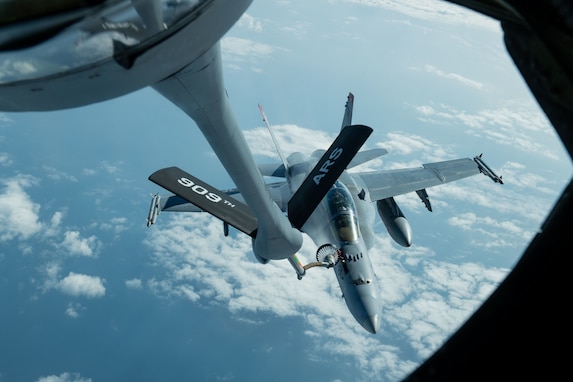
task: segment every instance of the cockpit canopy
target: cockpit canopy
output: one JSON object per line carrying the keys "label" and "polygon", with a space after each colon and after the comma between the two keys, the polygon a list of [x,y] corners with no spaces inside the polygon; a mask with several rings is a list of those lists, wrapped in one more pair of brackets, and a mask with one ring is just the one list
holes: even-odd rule
{"label": "cockpit canopy", "polygon": [[353,242],[359,239],[360,233],[356,216],[356,209],[351,195],[345,185],[338,181],[337,181],[329,191],[326,196],[330,219],[333,222],[332,226],[333,232],[340,241],[347,242]]}

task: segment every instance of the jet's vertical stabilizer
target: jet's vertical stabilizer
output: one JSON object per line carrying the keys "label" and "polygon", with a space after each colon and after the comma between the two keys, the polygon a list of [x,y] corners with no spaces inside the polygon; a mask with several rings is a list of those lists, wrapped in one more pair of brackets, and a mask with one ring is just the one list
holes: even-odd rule
{"label": "jet's vertical stabilizer", "polygon": [[345,105],[345,111],[341,127],[341,131],[345,126],[349,126],[353,123],[352,122],[353,104],[354,98],[353,94],[350,91],[349,93],[346,104]]}

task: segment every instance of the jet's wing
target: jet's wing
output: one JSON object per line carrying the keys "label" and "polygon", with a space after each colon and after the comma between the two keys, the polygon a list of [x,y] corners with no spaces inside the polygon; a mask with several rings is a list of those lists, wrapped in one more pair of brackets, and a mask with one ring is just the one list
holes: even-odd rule
{"label": "jet's wing", "polygon": [[370,192],[371,201],[375,201],[420,190],[472,176],[480,173],[480,166],[476,161],[469,158],[465,158],[425,164],[418,168],[413,168],[383,171],[360,173],[353,174],[361,177]]}

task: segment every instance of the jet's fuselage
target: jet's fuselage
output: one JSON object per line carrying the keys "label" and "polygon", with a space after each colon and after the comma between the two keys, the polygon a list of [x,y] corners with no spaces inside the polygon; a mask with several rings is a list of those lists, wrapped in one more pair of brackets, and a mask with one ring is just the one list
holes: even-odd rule
{"label": "jet's fuselage", "polygon": [[[308,235],[316,245],[331,244],[337,248],[338,252],[335,257],[334,271],[348,308],[355,319],[367,330],[373,334],[380,330],[381,300],[378,284],[368,252],[368,248],[361,232],[361,227],[365,226],[370,227],[374,216],[374,207],[366,195],[360,197],[357,183],[353,180],[352,175],[345,172],[335,183],[304,225],[302,231]],[[316,161],[299,153],[295,153],[288,157],[289,167],[287,178],[290,190],[294,193],[313,167]],[[363,218],[359,215],[359,211],[364,213]]]}

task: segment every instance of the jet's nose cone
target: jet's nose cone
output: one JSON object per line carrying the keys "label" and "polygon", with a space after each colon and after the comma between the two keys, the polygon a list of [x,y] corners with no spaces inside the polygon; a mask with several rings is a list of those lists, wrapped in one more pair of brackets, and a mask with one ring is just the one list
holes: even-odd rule
{"label": "jet's nose cone", "polygon": [[374,334],[378,332],[380,330],[381,322],[380,315],[378,314],[374,314],[376,315],[370,316],[370,321],[373,331]]}
{"label": "jet's nose cone", "polygon": [[361,322],[362,326],[369,332],[373,334],[375,334],[380,330],[381,322],[380,316],[379,314],[375,314],[370,316],[369,316],[368,320],[365,320]]}

